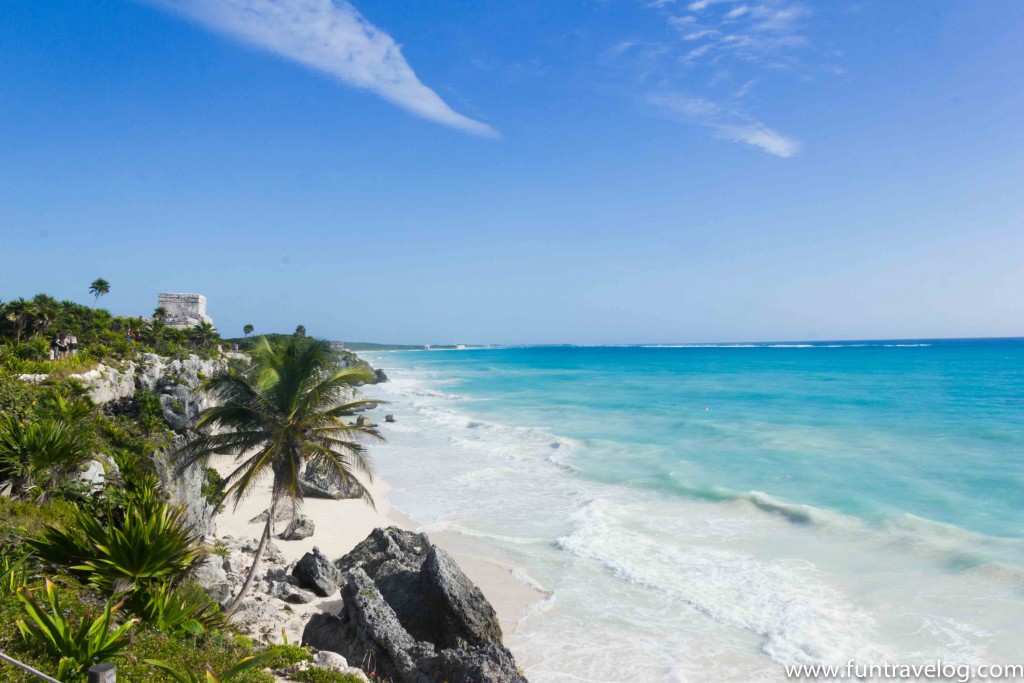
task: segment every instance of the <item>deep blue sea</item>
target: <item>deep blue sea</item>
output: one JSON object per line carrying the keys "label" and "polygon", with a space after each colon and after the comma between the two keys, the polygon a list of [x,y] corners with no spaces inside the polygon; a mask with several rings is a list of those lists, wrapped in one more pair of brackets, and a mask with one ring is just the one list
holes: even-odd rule
{"label": "deep blue sea", "polygon": [[399,420],[384,431],[390,444],[375,450],[379,472],[396,487],[388,498],[425,528],[460,536],[474,553],[506,563],[543,595],[505,636],[532,681],[783,680],[782,663],[915,662],[936,659],[977,663],[1016,662],[1024,650],[1024,340],[917,341],[602,347],[535,347],[366,354],[393,379],[368,393],[393,402],[385,409]]}

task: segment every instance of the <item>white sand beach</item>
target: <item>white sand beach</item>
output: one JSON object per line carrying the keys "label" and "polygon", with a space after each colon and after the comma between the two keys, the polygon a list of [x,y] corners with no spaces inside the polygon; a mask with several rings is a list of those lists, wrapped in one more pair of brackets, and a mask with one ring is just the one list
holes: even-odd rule
{"label": "white sand beach", "polygon": [[[308,498],[301,503],[301,513],[311,518],[316,526],[314,535],[303,540],[287,541],[275,537],[273,541],[289,563],[295,562],[316,545],[331,561],[340,558],[368,536],[374,528],[394,526],[413,531],[419,530],[417,523],[390,507],[387,496],[390,486],[378,477],[367,486],[375,502],[375,509],[361,500],[336,500]],[[488,559],[472,556],[458,550],[456,540],[442,533],[432,534],[431,541],[451,553],[465,573],[481,590],[494,607],[505,633],[513,632],[519,619],[531,604],[547,596],[514,577],[511,567]],[[264,528],[263,523],[250,521],[270,506],[270,479],[233,509],[229,503],[216,518],[217,536],[258,541]],[[265,637],[280,642],[282,627],[289,642],[300,642],[303,628],[310,615],[320,611],[334,611],[338,608],[339,596],[330,596],[305,605],[286,605],[279,624],[265,624]],[[208,463],[225,476],[233,469],[234,456],[216,456]],[[287,523],[277,524],[275,534],[283,530]]]}

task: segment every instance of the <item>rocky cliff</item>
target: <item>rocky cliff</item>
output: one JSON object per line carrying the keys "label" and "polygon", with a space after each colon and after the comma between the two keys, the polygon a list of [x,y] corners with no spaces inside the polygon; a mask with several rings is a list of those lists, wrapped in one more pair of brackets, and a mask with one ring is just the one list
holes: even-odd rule
{"label": "rocky cliff", "polygon": [[201,389],[204,380],[227,368],[226,360],[206,360],[194,355],[184,359],[169,359],[153,354],[144,354],[138,363],[129,361],[120,367],[100,365],[86,373],[69,376],[84,387],[90,399],[107,410],[116,411],[119,405],[132,400],[138,390],[152,391],[158,398],[162,415],[175,434],[170,447],[152,453],[155,469],[171,499],[185,506],[188,520],[203,535],[213,533],[213,509],[202,496],[202,487],[205,477],[202,466],[196,465],[178,474],[170,462],[172,453],[191,438],[194,425],[202,411],[213,404],[211,397]]}

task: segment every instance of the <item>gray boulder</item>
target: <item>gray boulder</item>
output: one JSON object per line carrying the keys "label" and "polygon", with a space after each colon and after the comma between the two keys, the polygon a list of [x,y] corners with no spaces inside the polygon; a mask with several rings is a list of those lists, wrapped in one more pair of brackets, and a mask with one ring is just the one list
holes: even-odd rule
{"label": "gray boulder", "polygon": [[317,597],[312,591],[301,588],[286,581],[281,581],[273,583],[267,594],[291,604],[307,604],[314,601]]}
{"label": "gray boulder", "polygon": [[292,571],[292,575],[298,580],[300,586],[311,590],[321,597],[328,597],[337,591],[342,582],[341,572],[315,546],[312,551],[305,554],[296,564]]}
{"label": "gray boulder", "polygon": [[104,485],[106,480],[106,474],[104,464],[98,460],[91,460],[84,470],[75,475],[74,479],[79,482],[90,485],[91,490],[101,489]]}
{"label": "gray boulder", "polygon": [[430,620],[429,628],[435,635],[435,643],[442,648],[465,648],[471,645],[502,644],[502,633],[496,613],[477,586],[468,579],[451,556],[442,549],[431,546],[420,572],[420,584],[422,595],[429,607]]}
{"label": "gray boulder", "polygon": [[347,572],[342,590],[343,608],[339,615],[317,614],[310,619],[303,633],[302,644],[341,653],[347,660],[371,663],[378,676],[399,683],[433,683],[440,680],[455,683],[526,683],[511,654],[502,645],[491,643],[455,649],[438,649],[433,642],[414,639],[368,575],[360,567]]}
{"label": "gray boulder", "polygon": [[309,537],[313,535],[315,530],[315,525],[313,519],[304,515],[299,515],[293,518],[284,531],[280,534],[280,538],[284,540],[301,540]]}
{"label": "gray boulder", "polygon": [[392,528],[375,530],[349,553],[334,564],[345,573],[341,591],[343,606],[340,615],[317,614],[308,622],[302,643],[343,654],[349,662],[372,662],[378,674],[397,683],[424,683],[428,681],[448,681],[452,683],[526,683],[510,652],[502,644],[502,633],[493,608],[447,553],[433,545],[425,535]]}
{"label": "gray boulder", "polygon": [[[280,522],[290,520],[292,517],[292,509],[286,505],[282,505],[276,510],[275,517],[275,522]],[[266,523],[270,514],[270,509],[267,508],[257,516],[249,520],[250,523]]]}
{"label": "gray boulder", "polygon": [[313,498],[321,498],[338,500],[345,499],[355,499],[363,497],[365,493],[364,487],[351,476],[347,481],[335,481],[308,465],[300,477],[300,485],[305,496]]}

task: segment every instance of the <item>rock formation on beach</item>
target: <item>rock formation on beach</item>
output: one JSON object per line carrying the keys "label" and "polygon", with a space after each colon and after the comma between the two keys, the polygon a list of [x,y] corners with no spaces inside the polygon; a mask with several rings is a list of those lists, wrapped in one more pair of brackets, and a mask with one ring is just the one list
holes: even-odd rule
{"label": "rock formation on beach", "polygon": [[323,567],[331,582],[341,581],[342,608],[338,614],[320,613],[312,616],[303,633],[303,643],[341,654],[350,662],[369,662],[378,674],[397,683],[526,683],[511,654],[503,645],[501,629],[493,607],[447,553],[431,543],[426,535],[392,528],[374,530],[369,537],[333,564],[340,577]]}

